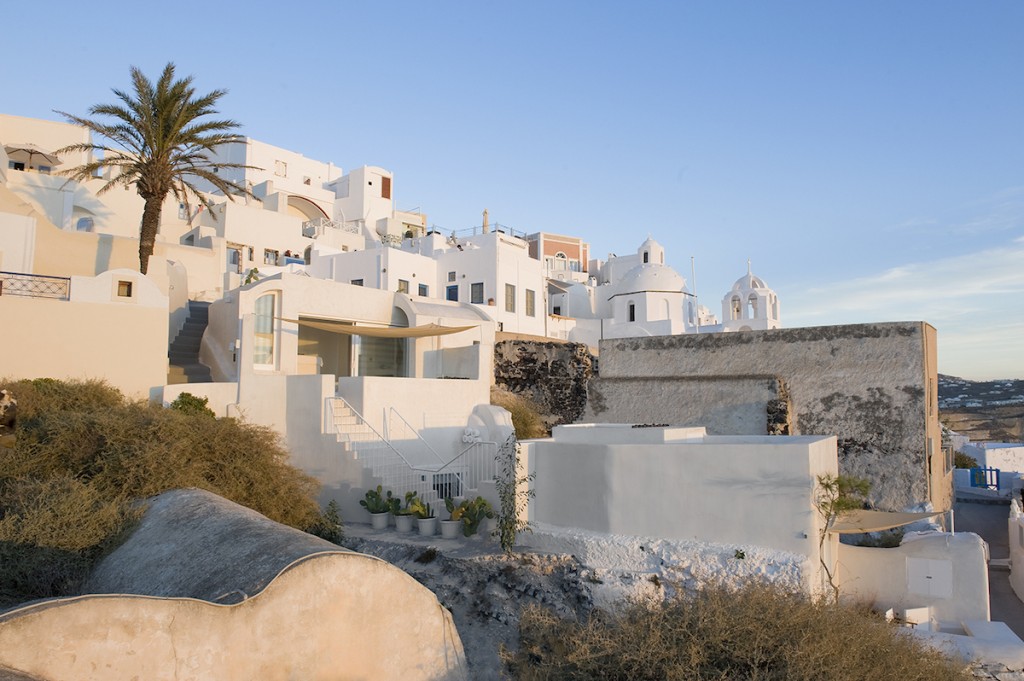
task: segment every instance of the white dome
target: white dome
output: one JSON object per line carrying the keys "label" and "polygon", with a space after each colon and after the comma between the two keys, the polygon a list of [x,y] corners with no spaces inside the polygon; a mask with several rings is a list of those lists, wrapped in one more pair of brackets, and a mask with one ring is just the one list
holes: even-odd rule
{"label": "white dome", "polygon": [[669,266],[649,263],[639,265],[627,272],[617,288],[624,293],[651,291],[661,291],[682,292],[686,286],[685,279]]}
{"label": "white dome", "polygon": [[765,289],[769,288],[765,282],[760,278],[749,272],[748,273],[736,281],[732,287],[732,291],[739,291],[759,289]]}

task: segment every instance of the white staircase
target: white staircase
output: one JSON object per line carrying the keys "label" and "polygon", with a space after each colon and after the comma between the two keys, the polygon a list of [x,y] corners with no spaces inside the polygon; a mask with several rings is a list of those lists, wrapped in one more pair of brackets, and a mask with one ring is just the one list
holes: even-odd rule
{"label": "white staircase", "polygon": [[440,518],[443,512],[443,497],[448,496],[474,496],[481,481],[493,480],[496,472],[497,443],[484,441],[468,442],[462,450],[447,460],[436,452],[400,414],[392,408],[384,427],[390,438],[381,434],[357,411],[341,397],[329,398],[331,426],[343,454],[361,462],[378,484],[400,497],[412,490],[429,503]]}

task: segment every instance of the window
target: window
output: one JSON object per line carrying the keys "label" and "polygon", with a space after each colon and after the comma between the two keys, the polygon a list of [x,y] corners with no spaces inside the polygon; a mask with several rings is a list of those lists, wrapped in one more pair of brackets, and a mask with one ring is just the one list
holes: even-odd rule
{"label": "window", "polygon": [[450,301],[458,301],[458,285],[447,285],[446,292],[446,299]]}
{"label": "window", "polygon": [[247,249],[248,260],[251,262],[254,261],[255,257],[255,251],[254,247],[250,246]]}
{"label": "window", "polygon": [[38,173],[47,175],[51,174],[51,166],[41,165],[36,168]]}
{"label": "window", "polygon": [[385,199],[391,199],[391,177],[382,177],[381,192],[381,197]]}
{"label": "window", "polygon": [[92,217],[82,217],[77,221],[76,226],[76,231],[85,232],[92,232],[94,225],[94,221]]}
{"label": "window", "polygon": [[8,165],[9,169],[21,171],[25,171],[25,164],[22,162],[10,161],[9,159]]}
{"label": "window", "polygon": [[185,203],[180,201],[178,209],[178,219],[182,220],[186,220],[188,216]]}
{"label": "window", "polygon": [[407,280],[399,279],[398,282],[398,289],[397,289],[399,293],[409,293],[409,281]]}
{"label": "window", "polygon": [[287,163],[283,161],[277,160],[275,162],[275,175],[281,177],[287,177]]}
{"label": "window", "polygon": [[741,318],[741,302],[739,296],[734,296],[731,300],[731,320],[737,320]]}
{"label": "window", "polygon": [[359,286],[363,286],[365,281],[361,278],[357,279],[352,279],[350,283],[351,283],[351,285]]}
{"label": "window", "polygon": [[526,316],[535,317],[535,291],[526,288],[525,293],[525,306]]}
{"label": "window", "polygon": [[555,306],[554,305],[552,314],[557,316],[561,316],[561,306]]}
{"label": "window", "polygon": [[643,263],[646,264],[649,262],[649,252],[645,251],[643,253]]}
{"label": "window", "polygon": [[117,293],[118,297],[132,297],[133,282],[120,280],[118,283]]}
{"label": "window", "polygon": [[429,287],[424,284],[418,284],[418,295],[422,297],[429,297]]}
{"label": "window", "polygon": [[275,294],[265,294],[256,300],[254,309],[255,315],[254,343],[253,348],[253,364],[259,366],[272,367],[274,360],[274,328]]}
{"label": "window", "polygon": [[484,286],[483,282],[471,283],[471,303],[478,304],[484,304]]}
{"label": "window", "polygon": [[513,313],[516,311],[516,287],[511,284],[505,284],[505,311]]}
{"label": "window", "polygon": [[271,265],[276,265],[278,260],[278,251],[270,249],[265,249],[264,254],[264,264]]}
{"label": "window", "polygon": [[454,271],[449,271],[447,277],[447,281],[450,282],[455,282],[456,280],[456,272]]}
{"label": "window", "polygon": [[628,322],[636,322],[635,307],[635,303],[628,303]]}
{"label": "window", "polygon": [[241,250],[236,247],[227,247],[227,263],[229,271],[233,271],[237,273],[242,273]]}

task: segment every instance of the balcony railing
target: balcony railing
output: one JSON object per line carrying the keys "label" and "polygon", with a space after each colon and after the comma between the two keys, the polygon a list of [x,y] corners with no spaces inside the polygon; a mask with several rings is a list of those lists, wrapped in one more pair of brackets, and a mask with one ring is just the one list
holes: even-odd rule
{"label": "balcony railing", "polygon": [[483,226],[477,226],[460,230],[453,231],[452,236],[464,238],[480,235],[485,233],[492,232],[501,233],[526,240],[527,232],[497,223],[488,225],[486,232]]}
{"label": "balcony railing", "polygon": [[334,229],[354,234],[359,234],[360,230],[358,226],[324,218],[317,218],[302,223],[302,232],[304,236],[311,238],[319,238],[329,229]]}
{"label": "balcony railing", "polygon": [[44,275],[35,275],[0,271],[0,296],[15,296],[69,300],[71,279],[66,277],[59,277]]}

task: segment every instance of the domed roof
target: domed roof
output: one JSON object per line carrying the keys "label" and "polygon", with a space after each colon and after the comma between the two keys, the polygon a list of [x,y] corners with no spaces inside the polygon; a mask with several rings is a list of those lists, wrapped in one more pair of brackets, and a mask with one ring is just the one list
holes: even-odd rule
{"label": "domed roof", "polygon": [[618,287],[621,292],[665,291],[684,291],[686,284],[685,279],[669,266],[652,263],[639,265],[628,271],[621,281]]}
{"label": "domed roof", "polygon": [[649,236],[643,243],[642,243],[638,249],[638,253],[648,250],[659,249],[664,250],[660,243],[659,243]]}
{"label": "domed roof", "polygon": [[764,280],[754,275],[748,270],[748,273],[737,280],[732,287],[731,291],[735,292],[737,291],[759,289],[765,289],[769,288]]}

